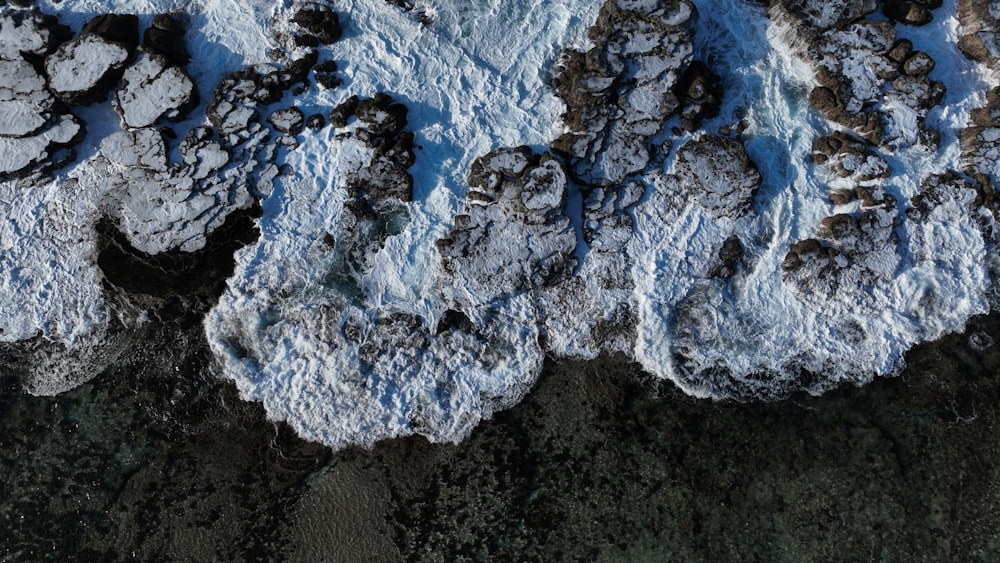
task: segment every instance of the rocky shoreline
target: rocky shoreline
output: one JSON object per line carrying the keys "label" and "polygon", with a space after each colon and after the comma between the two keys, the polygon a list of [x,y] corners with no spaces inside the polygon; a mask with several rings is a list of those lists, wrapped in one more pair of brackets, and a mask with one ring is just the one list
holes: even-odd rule
{"label": "rocky shoreline", "polygon": [[[115,321],[96,380],[54,398],[26,397],[18,388],[44,393],[29,373],[43,341],[4,345],[4,393],[0,395],[1,453],[10,472],[0,502],[7,559],[51,556],[242,559],[261,553],[308,560],[330,553],[349,560],[361,552],[411,560],[649,558],[669,545],[675,558],[797,559],[808,556],[894,557],[904,553],[932,559],[987,559],[1000,552],[992,481],[1000,458],[988,442],[996,428],[997,313],[970,319],[966,332],[914,348],[903,376],[861,388],[839,386],[803,369],[785,381],[752,372],[741,380],[719,366],[679,374],[680,384],[705,378],[739,398],[786,398],[778,403],[701,402],[654,381],[632,362],[639,316],[622,275],[636,265],[628,250],[643,209],[662,210],[665,224],[694,207],[718,229],[703,260],[684,263],[699,280],[669,317],[682,341],[673,352],[683,359],[707,330],[699,311],[711,305],[709,289],[729,292],[759,257],[735,227],[753,219],[763,176],[747,150],[741,122],[699,132],[718,113],[725,91],[709,63],[692,57],[699,13],[689,1],[608,0],[600,10],[587,50],[567,50],[558,61],[552,85],[566,105],[565,132],[545,147],[499,147],[474,160],[460,211],[435,246],[442,273],[435,283],[448,308],[436,318],[367,309],[363,283],[390,238],[403,231],[414,213],[414,176],[422,155],[403,102],[380,92],[313,113],[293,105],[305,88],[339,89],[338,64],[317,49],[341,39],[340,17],[323,3],[303,3],[279,29],[275,62],[230,73],[203,101],[188,73],[182,19],[163,13],[141,34],[134,15],[97,16],[76,35],[35,10],[3,12],[0,27],[23,47],[0,41],[0,85],[0,104],[10,110],[0,122],[0,143],[13,157],[0,161],[0,177],[28,187],[70,162],[87,129],[73,108],[110,102],[122,129],[103,139],[93,160],[103,170],[93,253]],[[870,2],[787,2],[768,8],[817,79],[807,101],[828,120],[812,140],[811,161],[835,177],[827,196],[831,210],[811,237],[791,242],[781,263],[781,280],[805,306],[880,305],[875,287],[893,276],[907,252],[941,225],[969,221],[994,254],[1000,95],[995,88],[961,133],[962,169],[925,176],[911,199],[889,181],[893,156],[915,147],[935,151],[942,137],[924,121],[947,93],[930,75],[937,62],[895,29],[932,22],[938,5],[924,2]],[[325,437],[338,448],[414,433],[467,442],[434,446],[414,437],[338,452],[298,439],[270,404],[246,403],[220,373],[201,324],[234,273],[234,252],[257,241],[261,204],[284,173],[279,157],[321,129],[351,158],[338,170],[345,196],[340,224],[315,240],[332,264],[321,285],[337,295],[323,304],[336,317],[328,344],[357,357],[357,371],[337,381],[338,399],[382,405],[416,392],[382,376],[423,362],[443,364],[462,350],[489,369],[504,363],[503,352],[525,344],[502,339],[504,314],[530,310],[522,337],[543,356],[595,359],[552,361],[495,392],[469,393],[484,404],[474,420],[447,410],[464,388],[452,381],[434,380],[433,399],[409,405],[392,427],[374,410],[359,435]],[[994,11],[963,0],[959,10],[964,53],[997,72]],[[225,341],[235,361],[253,364],[252,347],[235,336]],[[203,104],[208,124],[175,131]],[[909,224],[927,227],[906,242],[898,234]],[[843,325],[844,339],[863,337],[861,329]],[[90,375],[59,383],[58,391],[83,383]],[[74,186],[90,191],[94,178],[78,178]],[[376,330],[385,337],[382,349],[367,338]],[[801,394],[836,387],[827,397]],[[86,77],[64,70],[84,64]]]}

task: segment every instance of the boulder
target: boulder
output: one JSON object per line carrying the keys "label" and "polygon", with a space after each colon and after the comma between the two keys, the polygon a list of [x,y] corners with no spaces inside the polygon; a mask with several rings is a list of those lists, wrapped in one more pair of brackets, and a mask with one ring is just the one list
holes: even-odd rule
{"label": "boulder", "polygon": [[714,217],[735,219],[747,213],[751,208],[754,197],[762,181],[762,177],[746,153],[743,144],[739,140],[711,135],[705,135],[688,142],[678,148],[674,171],[693,199]]}
{"label": "boulder", "polygon": [[61,100],[72,105],[86,105],[104,99],[109,89],[119,80],[131,55],[128,47],[120,43],[109,41],[98,34],[86,34],[72,41],[66,42],[45,58],[44,66],[50,91]]}
{"label": "boulder", "polygon": [[151,53],[141,53],[133,64],[128,67],[123,74],[121,85],[115,96],[115,108],[125,126],[131,128],[147,127],[158,122],[161,118],[176,121],[185,117],[198,103],[197,90],[193,81],[181,68],[173,65],[165,57]]}
{"label": "boulder", "polygon": [[187,49],[183,38],[185,31],[181,17],[169,14],[159,14],[153,17],[152,25],[145,30],[143,37],[143,47],[146,52],[155,53],[167,59],[170,63],[179,67],[185,67],[189,62],[191,57]]}

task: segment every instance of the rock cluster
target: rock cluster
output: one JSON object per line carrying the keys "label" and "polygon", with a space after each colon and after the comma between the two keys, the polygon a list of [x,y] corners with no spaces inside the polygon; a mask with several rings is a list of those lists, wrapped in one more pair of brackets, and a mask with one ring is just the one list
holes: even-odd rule
{"label": "rock cluster", "polygon": [[121,86],[115,95],[115,108],[121,118],[124,125],[129,128],[139,128],[153,125],[163,118],[176,121],[182,118],[198,104],[197,90],[194,83],[181,67],[175,66],[165,57],[152,53],[141,53],[134,62],[123,73]]}
{"label": "rock cluster", "polygon": [[995,74],[1000,74],[1000,1],[996,0],[979,1],[975,0],[960,0],[958,9],[961,28],[961,35],[959,39],[959,48],[968,56],[989,66]]}
{"label": "rock cluster", "polygon": [[746,153],[743,144],[739,140],[715,135],[704,135],[679,147],[674,170],[684,188],[694,200],[707,210],[712,217],[719,218],[726,217],[735,219],[745,214],[750,208],[755,194],[762,181],[762,177]]}
{"label": "rock cluster", "polygon": [[526,291],[554,284],[570,275],[575,265],[576,234],[564,210],[567,185],[567,178],[561,162],[547,153],[539,155],[525,147],[497,149],[478,159],[472,165],[469,176],[470,187],[464,211],[455,217],[452,231],[437,243],[443,267],[450,278],[446,284],[474,297],[466,303],[459,294],[456,298],[462,304],[488,303]]}
{"label": "rock cluster", "polygon": [[0,115],[0,181],[12,177],[22,177],[36,171],[44,171],[56,168],[73,158],[71,147],[83,137],[85,126],[58,101],[46,87],[46,79],[41,61],[56,50],[61,43],[70,37],[69,29],[58,24],[55,18],[34,11],[24,12],[11,11],[0,15]]}
{"label": "rock cluster", "polygon": [[329,235],[328,244],[334,248],[338,263],[332,270],[333,282],[343,287],[353,287],[362,275],[370,271],[372,262],[389,237],[398,234],[409,221],[408,203],[413,198],[413,179],[408,170],[415,162],[412,132],[403,131],[407,124],[407,108],[384,93],[379,93],[371,98],[361,99],[357,96],[351,96],[331,111],[328,122],[336,129],[335,142],[342,164],[338,179],[348,194],[337,232]]}
{"label": "rock cluster", "polygon": [[[691,37],[698,13],[688,0],[639,1],[610,0],[602,6],[597,22],[590,33],[593,46],[588,52],[568,51],[564,53],[553,82],[556,92],[566,103],[568,109],[562,117],[569,131],[554,142],[553,147],[569,155],[569,165],[573,176],[586,184],[616,184],[629,175],[641,171],[650,160],[649,138],[659,132],[665,120],[681,106],[675,90],[693,52]],[[710,105],[711,85],[699,93],[693,77],[687,93],[692,120],[699,115],[699,107]]]}
{"label": "rock cluster", "polygon": [[56,97],[71,105],[90,104],[104,99],[108,92],[119,80],[138,47],[138,17],[131,15],[119,15],[111,14],[96,17],[85,25],[79,37],[63,44],[45,58],[45,67],[49,88]]}
{"label": "rock cluster", "polygon": [[826,164],[840,177],[862,184],[870,184],[889,177],[890,173],[889,166],[885,159],[872,150],[868,144],[843,131],[836,131],[831,134],[818,137],[814,140],[812,155],[813,162],[817,164]]}
{"label": "rock cluster", "polygon": [[[866,17],[877,9],[878,4],[870,0],[805,2],[780,0],[771,3],[771,18],[787,23],[790,29],[790,42],[801,47],[800,54],[815,67],[818,85],[810,94],[809,102],[835,124],[848,128],[870,144],[892,149],[919,144],[936,146],[938,134],[926,128],[924,121],[928,110],[941,102],[945,92],[944,85],[927,77],[934,67],[934,61],[925,53],[915,50],[908,39],[897,39],[892,21],[878,21]],[[927,2],[889,2],[884,6],[896,21],[915,24],[937,6]],[[893,10],[902,4],[906,4],[905,15]]]}
{"label": "rock cluster", "polygon": [[860,301],[869,298],[868,289],[876,280],[892,278],[900,259],[897,250],[898,238],[895,232],[895,212],[881,208],[875,208],[856,214],[838,214],[825,218],[816,237],[794,243],[784,259],[782,266],[782,279],[804,300],[811,301],[817,299],[824,301],[834,298],[838,301]]}

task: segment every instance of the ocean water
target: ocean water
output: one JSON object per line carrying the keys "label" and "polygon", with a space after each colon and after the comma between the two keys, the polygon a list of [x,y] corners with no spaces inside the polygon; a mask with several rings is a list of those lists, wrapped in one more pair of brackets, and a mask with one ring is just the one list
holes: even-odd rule
{"label": "ocean water", "polygon": [[[416,433],[437,441],[461,441],[482,420],[520,401],[539,376],[545,356],[582,360],[617,351],[638,362],[646,372],[699,397],[772,398],[798,389],[819,393],[845,382],[862,383],[903,369],[903,353],[913,345],[961,329],[970,317],[988,312],[988,257],[996,253],[974,214],[943,210],[920,225],[904,220],[907,204],[925,176],[959,168],[958,132],[989,83],[984,72],[957,52],[956,3],[946,4],[929,27],[900,32],[941,62],[931,76],[948,88],[943,105],[928,114],[927,125],[943,133],[939,148],[903,147],[887,156],[893,172],[882,187],[898,204],[883,215],[903,243],[868,259],[880,276],[871,283],[842,287],[835,295],[799,294],[782,278],[781,262],[792,243],[815,235],[824,216],[857,210],[857,204],[834,209],[826,195],[843,181],[809,162],[812,139],[833,129],[805,99],[815,82],[810,67],[793,50],[787,29],[770,21],[762,8],[741,1],[699,2],[693,57],[707,61],[723,79],[725,94],[720,114],[702,125],[702,132],[740,126],[747,153],[764,178],[748,214],[721,217],[676,193],[674,150],[635,178],[646,194],[632,212],[634,231],[622,254],[589,252],[579,238],[576,284],[583,284],[580,308],[561,298],[559,285],[549,292],[517,290],[498,301],[449,287],[434,242],[446,235],[463,207],[471,161],[498,147],[528,145],[542,151],[561,131],[562,103],[547,86],[562,48],[589,48],[586,33],[601,4],[595,0],[434,5],[432,26],[382,1],[343,5],[345,36],[321,54],[337,62],[345,83],[332,90],[312,88],[281,101],[311,113],[335,106],[349,96],[388,92],[409,107],[409,126],[417,142],[413,202],[405,204],[381,247],[372,253],[363,272],[346,272],[323,241],[342,238],[346,173],[368,150],[329,127],[306,133],[296,148],[276,153],[289,171],[260,202],[259,239],[235,255],[238,266],[204,322],[212,352],[245,399],[261,401],[272,418],[287,421],[300,435],[338,448]],[[148,317],[110,302],[101,288],[93,226],[118,195],[101,180],[103,164],[84,149],[76,166],[26,190],[8,181],[6,240],[2,338],[9,342],[38,339],[25,385],[36,395],[69,389],[106,368]],[[186,3],[159,2],[132,6],[144,25],[158,11],[182,12],[191,27],[192,76],[203,85],[245,65],[263,64],[286,30],[289,5],[220,2]],[[747,264],[730,281],[707,277],[723,240],[739,239]],[[602,318],[623,309],[634,311],[635,338],[605,343],[590,335]],[[101,125],[90,128],[83,147],[96,147],[115,130],[108,104],[96,104],[81,115]],[[68,1],[49,7],[76,28],[96,12],[123,6]],[[433,334],[439,319],[459,305],[480,333]],[[579,188],[570,184],[566,211],[580,235]],[[407,314],[419,324],[407,338],[382,319]],[[169,237],[154,244],[129,234],[137,248],[153,254],[169,249]],[[659,138],[681,147],[699,134],[671,134],[669,122]],[[206,101],[178,129],[199,124]],[[357,327],[365,342],[345,337],[344,326]],[[383,351],[377,362],[363,358],[364,348]],[[178,234],[177,244],[190,244],[187,225]],[[481,276],[506,265],[483,263]],[[617,276],[615,288],[596,281]]]}
{"label": "ocean water", "polygon": [[[792,560],[806,553],[890,555],[929,545],[941,556],[997,553],[988,515],[961,533],[967,508],[943,490],[980,435],[993,428],[992,385],[995,321],[989,313],[989,260],[997,252],[973,215],[955,206],[919,225],[901,220],[923,177],[959,167],[958,132],[990,83],[984,72],[956,52],[955,1],[945,3],[929,27],[899,32],[939,62],[931,78],[945,82],[948,94],[926,122],[943,133],[940,148],[903,147],[887,157],[893,169],[884,189],[897,198],[895,233],[906,243],[890,254],[879,282],[828,298],[796,296],[781,279],[781,263],[791,243],[814,235],[822,219],[835,212],[826,195],[839,180],[808,162],[812,139],[833,129],[806,102],[813,75],[761,8],[739,1],[701,2],[693,52],[722,76],[726,92],[720,115],[702,125],[710,133],[742,122],[745,147],[764,180],[748,215],[719,218],[690,201],[677,204],[674,151],[635,178],[646,192],[633,213],[635,232],[620,256],[578,251],[586,306],[531,290],[465,306],[476,333],[434,333],[439,320],[455,305],[434,245],[463,209],[469,165],[491,149],[527,145],[541,151],[561,132],[562,105],[547,85],[561,48],[588,48],[586,33],[600,6],[598,1],[435,4],[430,27],[386,2],[344,2],[344,38],[321,53],[338,63],[345,84],[333,90],[311,89],[281,101],[310,113],[331,108],[349,96],[387,91],[406,105],[418,147],[413,196],[382,247],[348,286],[328,282],[341,273],[324,240],[344,236],[345,170],[368,149],[328,128],[304,134],[298,147],[277,153],[289,170],[262,201],[252,236],[191,313],[189,299],[106,290],[97,257],[107,242],[97,225],[109,197],[93,152],[116,128],[108,103],[83,110],[90,127],[77,164],[40,185],[2,184],[0,337],[15,351],[30,346],[28,372],[7,376],[3,408],[10,500],[3,513],[11,560],[87,547],[83,554],[168,558],[194,553],[237,554],[261,550],[313,560],[322,548],[436,560],[538,552],[548,536],[567,557],[641,558],[655,555],[725,557],[750,544],[760,558]],[[103,3],[66,1],[44,5],[74,27],[105,10],[136,11],[145,25],[154,13],[176,10],[189,15],[193,78],[205,85],[244,65],[265,63],[290,7],[269,2]],[[583,341],[596,317],[623,306],[634,308],[636,337],[625,346]],[[706,277],[722,242],[733,235],[743,245],[748,264],[729,282]],[[705,539],[726,529],[707,502],[737,507],[745,518],[743,535],[713,543]],[[51,538],[40,523],[50,514],[72,519],[74,505],[94,529]],[[126,516],[132,510],[154,515],[167,499],[185,502],[171,509],[167,531],[145,529]],[[237,480],[264,462],[263,474],[246,486],[259,507],[214,484],[220,475]],[[982,490],[979,507],[993,506],[987,478],[996,468],[990,449],[970,477]],[[853,516],[846,543],[817,541],[840,509]],[[486,546],[456,525],[464,516],[483,530],[502,522],[503,538]],[[767,439],[796,451],[789,466],[748,451]],[[639,523],[599,502],[623,494],[645,508]],[[901,373],[906,378],[824,398],[802,396]],[[913,530],[894,530],[882,544],[856,535],[866,526],[889,526],[903,517]],[[778,406],[701,403],[689,397],[766,399],[794,396]],[[806,490],[826,478],[843,501],[803,501]],[[927,429],[945,453],[931,460],[919,459],[919,429]],[[847,482],[885,470],[884,488],[850,492]],[[293,435],[340,450],[416,434],[451,447],[403,439],[337,454]],[[637,533],[621,535],[586,523],[606,516]],[[60,461],[43,479],[25,452]],[[631,444],[586,462],[586,454],[607,441]],[[345,543],[346,527],[324,522],[354,522],[370,534]],[[621,268],[621,285],[603,290],[593,280]],[[708,451],[715,438],[739,460],[728,464]],[[823,469],[852,446],[868,457]],[[417,328],[400,333],[391,315],[419,319]],[[419,478],[408,486],[396,471],[412,461]],[[758,416],[777,428],[738,434]],[[81,431],[103,460],[70,442]],[[614,482],[621,471],[643,478],[632,488]],[[785,515],[768,522],[749,518],[759,508]],[[211,535],[184,527],[200,518],[210,523]],[[665,130],[676,148],[696,137]],[[681,475],[656,466],[666,458],[686,468]],[[178,129],[201,123],[206,101]],[[941,495],[930,499],[909,489],[923,483]],[[872,499],[889,502],[880,513],[862,513]],[[943,338],[942,342],[905,355],[914,345]],[[25,436],[44,427],[46,438],[35,443]],[[560,496],[577,478],[585,490]],[[655,526],[668,512],[677,528]],[[204,486],[210,488],[208,505],[195,499]],[[914,392],[899,410],[890,401]],[[24,397],[16,387],[54,398]],[[935,525],[955,541],[936,540]],[[217,459],[210,450],[232,438]],[[772,473],[753,479],[754,466]]]}

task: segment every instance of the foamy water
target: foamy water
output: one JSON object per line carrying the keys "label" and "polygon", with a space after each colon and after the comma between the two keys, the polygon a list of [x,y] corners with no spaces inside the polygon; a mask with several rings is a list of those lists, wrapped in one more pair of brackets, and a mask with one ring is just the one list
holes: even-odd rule
{"label": "foamy water", "polygon": [[[814,236],[822,218],[857,207],[833,208],[827,194],[838,179],[809,160],[813,139],[834,129],[806,103],[813,71],[795,56],[761,9],[736,0],[695,2],[700,14],[694,52],[724,79],[725,95],[721,114],[703,125],[709,131],[745,120],[745,148],[764,178],[751,212],[737,219],[717,218],[678,193],[671,179],[674,149],[660,168],[643,175],[644,201],[634,208],[635,232],[622,253],[578,252],[579,266],[571,298],[567,285],[471,305],[466,312],[478,331],[434,333],[438,321],[452,305],[434,242],[446,234],[463,204],[470,162],[494,148],[526,144],[543,150],[560,132],[561,103],[546,85],[560,48],[581,45],[601,3],[595,0],[450,3],[434,6],[435,25],[427,27],[382,0],[339,4],[345,36],[323,54],[336,60],[346,80],[342,88],[299,95],[293,102],[309,112],[334,106],[353,93],[365,97],[384,90],[409,107],[409,129],[416,134],[415,197],[369,270],[347,286],[331,282],[337,262],[323,239],[339,233],[346,194],[343,172],[351,161],[367,158],[363,144],[334,137],[330,128],[308,134],[286,161],[292,171],[263,202],[260,241],[240,251],[228,289],[205,321],[209,341],[226,373],[248,399],[262,401],[271,417],[288,421],[301,435],[339,447],[419,432],[435,441],[460,441],[482,419],[519,401],[538,377],[545,356],[587,358],[609,350],[629,354],[650,373],[699,396],[771,397],[798,388],[819,392],[845,381],[860,383],[901,370],[903,353],[914,344],[961,328],[970,316],[988,311],[988,258],[996,250],[961,204],[943,206],[921,225],[900,219],[896,231],[905,244],[879,267],[888,277],[863,294],[847,292],[839,299],[801,299],[781,279],[781,264],[791,243]],[[0,308],[4,340],[15,341],[38,334],[62,346],[85,351],[100,342],[109,318],[93,256],[94,195],[69,199],[60,178],[25,195],[3,183],[13,210],[0,240],[7,243],[0,280],[10,290]],[[949,0],[925,29],[899,31],[939,63],[931,78],[945,82],[949,93],[926,121],[943,132],[940,150],[904,149],[888,156],[893,172],[885,189],[897,198],[899,218],[924,176],[958,168],[957,132],[973,107],[982,103],[985,76],[956,50],[955,0]],[[266,22],[284,9],[268,2],[200,2],[129,5],[146,16],[172,8],[192,12],[192,74],[201,82],[263,59],[268,45]],[[721,243],[738,236],[751,265],[729,281],[708,278]],[[637,323],[635,339],[603,340],[594,336],[595,323],[622,308],[633,310]],[[98,4],[64,1],[57,11],[84,15]],[[579,231],[580,195],[571,186],[567,211]],[[85,377],[63,378],[40,391],[55,392]],[[394,315],[417,320],[418,330],[388,319]],[[80,237],[72,252],[58,240]],[[88,143],[107,134],[97,127]],[[693,137],[674,138],[674,147]]]}

